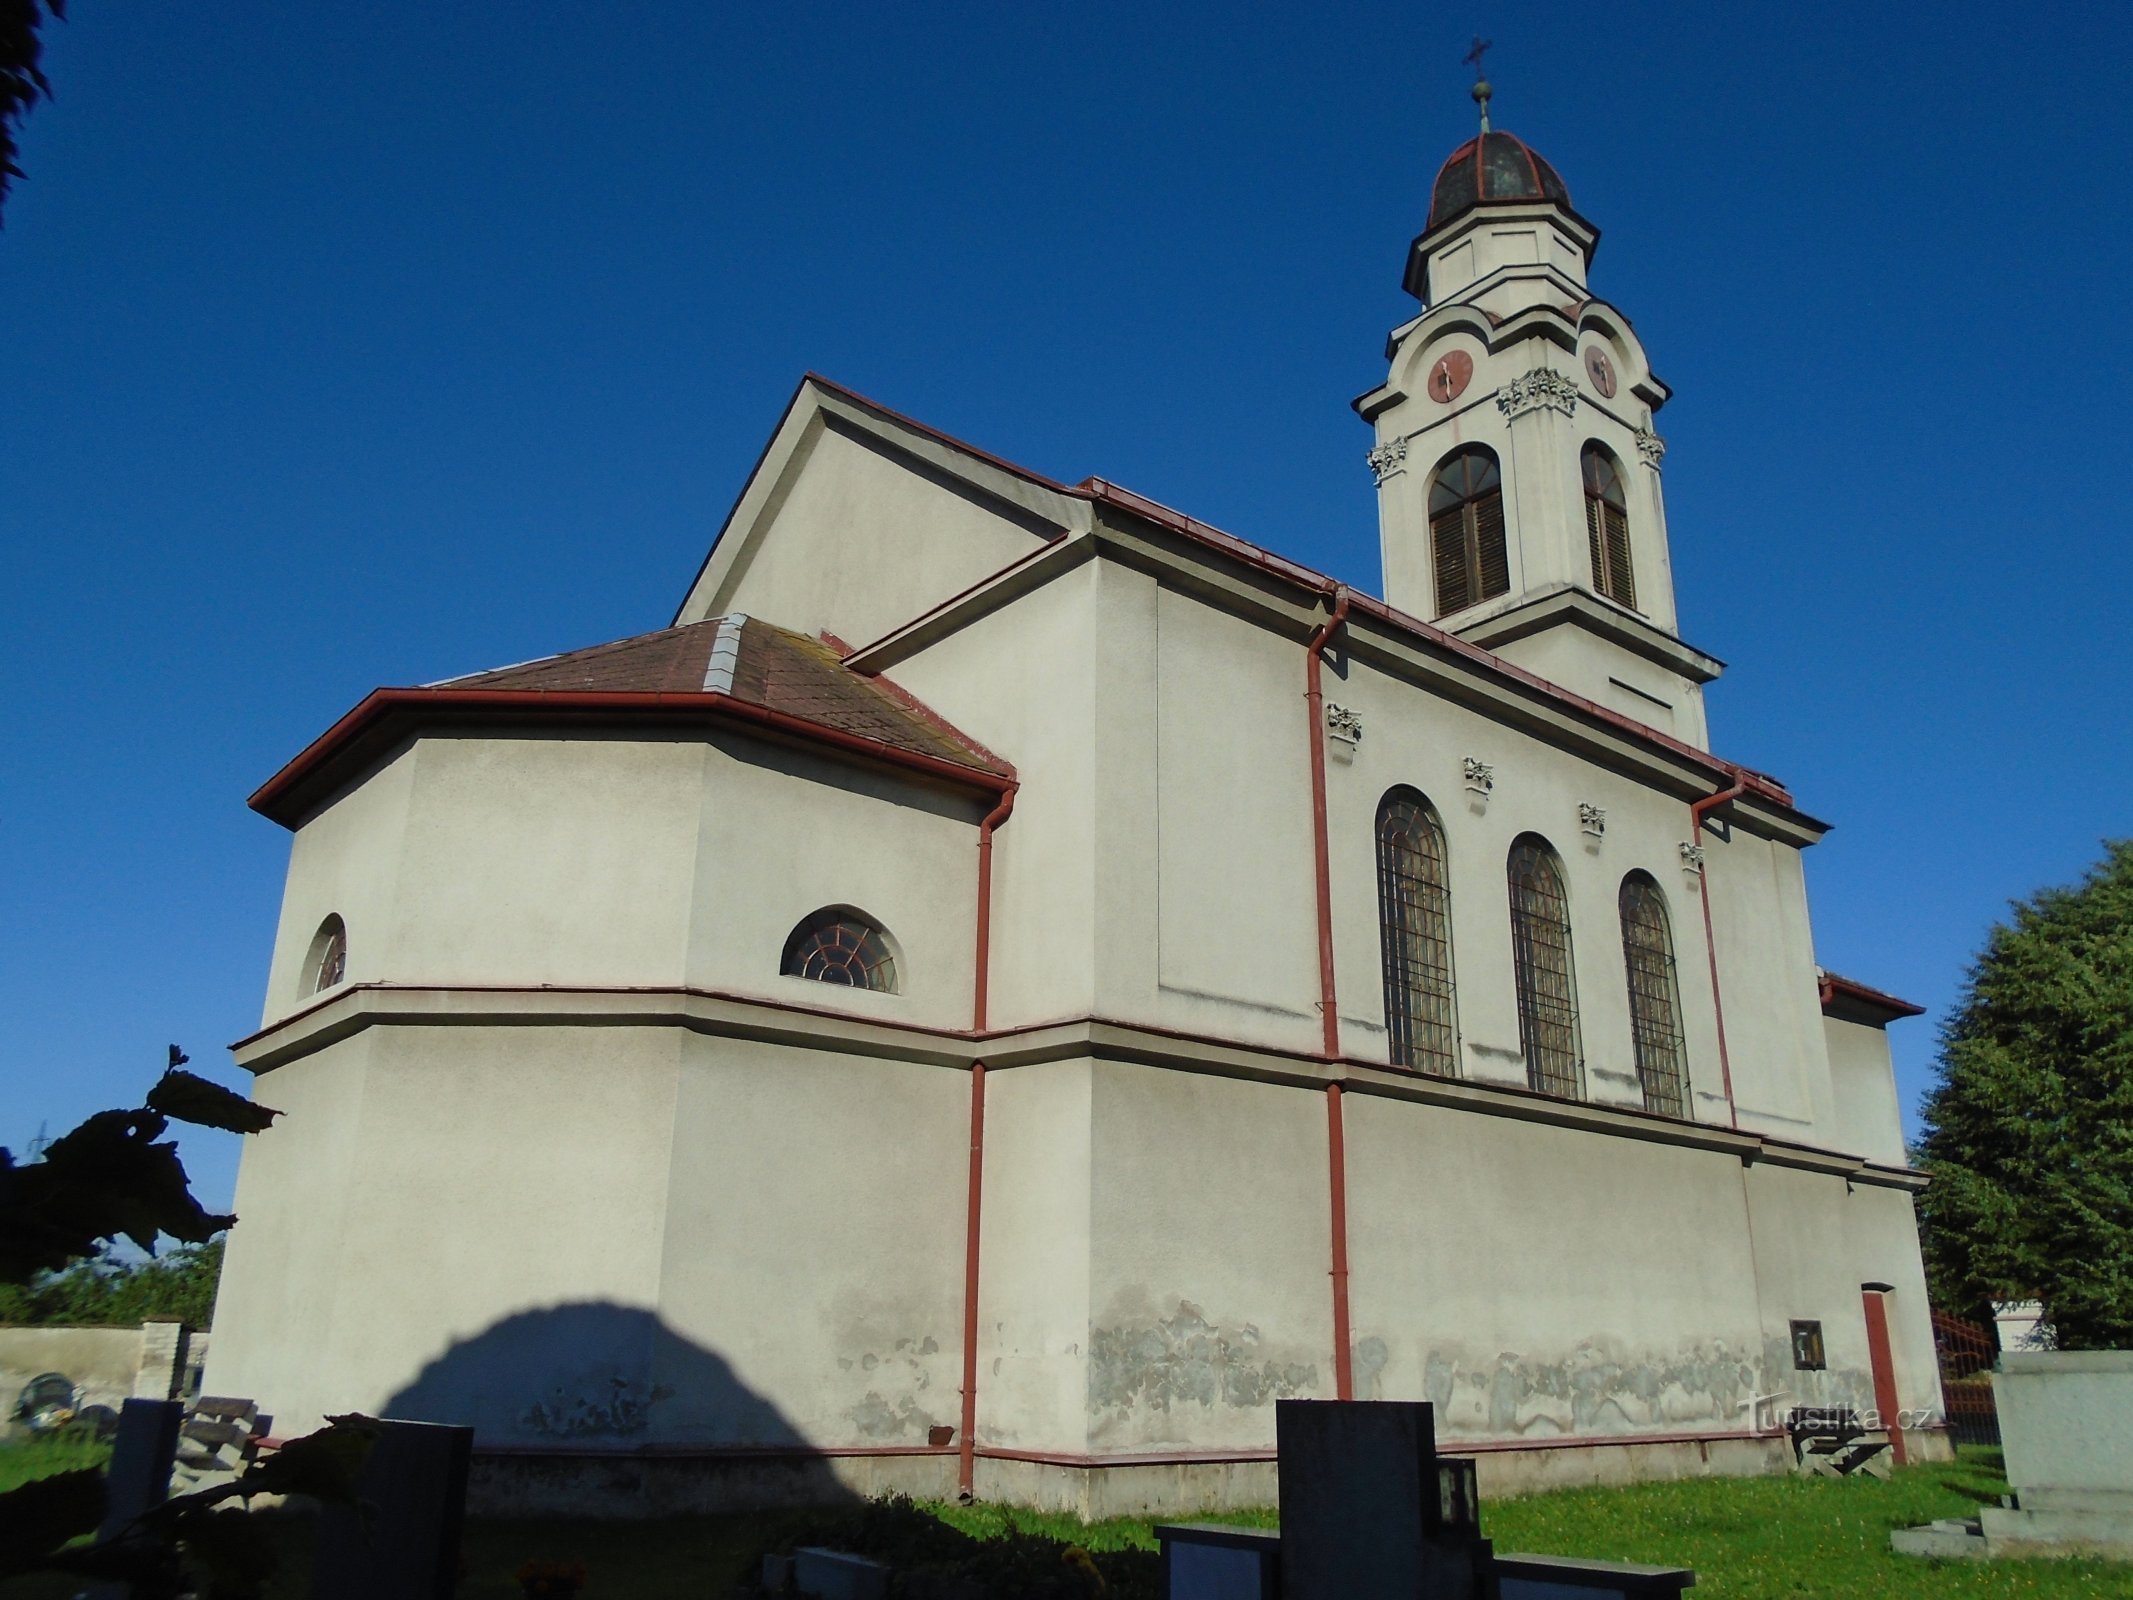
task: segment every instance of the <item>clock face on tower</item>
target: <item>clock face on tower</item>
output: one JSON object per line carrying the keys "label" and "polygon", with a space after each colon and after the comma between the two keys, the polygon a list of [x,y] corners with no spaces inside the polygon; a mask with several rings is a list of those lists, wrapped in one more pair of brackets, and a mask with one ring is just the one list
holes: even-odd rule
{"label": "clock face on tower", "polygon": [[1584,358],[1584,364],[1589,378],[1596,391],[1604,398],[1613,398],[1617,389],[1617,379],[1612,363],[1605,351],[1595,345],[1587,349]]}
{"label": "clock face on tower", "polygon": [[1449,403],[1458,398],[1468,385],[1473,373],[1473,360],[1465,351],[1453,350],[1440,357],[1432,367],[1427,382],[1427,390],[1431,397],[1441,403]]}

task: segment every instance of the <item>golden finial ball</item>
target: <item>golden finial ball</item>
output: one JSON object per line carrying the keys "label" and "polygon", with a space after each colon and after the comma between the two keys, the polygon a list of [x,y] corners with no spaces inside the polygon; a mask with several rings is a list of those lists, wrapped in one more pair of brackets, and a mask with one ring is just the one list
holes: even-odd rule
{"label": "golden finial ball", "polygon": [[1472,97],[1477,103],[1485,104],[1491,99],[1493,92],[1493,87],[1486,79],[1476,81],[1471,91]]}

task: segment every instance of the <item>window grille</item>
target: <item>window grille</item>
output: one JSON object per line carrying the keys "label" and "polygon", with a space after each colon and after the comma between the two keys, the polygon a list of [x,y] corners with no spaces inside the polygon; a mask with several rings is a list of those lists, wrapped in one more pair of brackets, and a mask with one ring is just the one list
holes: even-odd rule
{"label": "window grille", "polygon": [[1521,1042],[1531,1088],[1566,1098],[1580,1097],[1580,1044],[1567,896],[1558,859],[1545,842],[1529,835],[1515,843],[1507,863]]}
{"label": "window grille", "polygon": [[1457,1053],[1446,850],[1442,825],[1424,797],[1409,789],[1396,789],[1386,796],[1378,812],[1377,847],[1382,961],[1389,1057],[1393,1064],[1439,1075],[1456,1075]]}
{"label": "window grille", "polygon": [[1443,616],[1509,591],[1505,521],[1498,461],[1491,451],[1475,445],[1455,453],[1439,466],[1430,491],[1430,522],[1438,616]]}
{"label": "window grille", "polygon": [[1585,445],[1582,455],[1589,551],[1595,587],[1600,594],[1634,610],[1636,603],[1629,537],[1625,487],[1620,467],[1611,454],[1597,444]]}
{"label": "window grille", "polygon": [[1661,891],[1650,877],[1640,872],[1625,878],[1619,895],[1636,1065],[1646,1109],[1678,1117],[1688,1116],[1685,1052],[1676,969],[1667,914]]}
{"label": "window grille", "polygon": [[783,974],[839,985],[893,993],[897,985],[896,959],[882,930],[861,914],[845,908],[828,908],[803,919],[786,941],[780,969]]}

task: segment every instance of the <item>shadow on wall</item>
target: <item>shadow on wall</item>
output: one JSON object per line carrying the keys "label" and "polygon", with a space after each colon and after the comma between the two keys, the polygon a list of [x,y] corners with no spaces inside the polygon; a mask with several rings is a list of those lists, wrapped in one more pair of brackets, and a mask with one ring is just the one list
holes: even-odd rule
{"label": "shadow on wall", "polygon": [[678,1334],[652,1312],[603,1302],[579,1302],[516,1314],[451,1347],[384,1403],[383,1416],[474,1427],[476,1458],[467,1507],[475,1515],[641,1516],[698,1513],[774,1505],[834,1505],[858,1499],[841,1463],[808,1442],[775,1405],[742,1382],[724,1358]]}
{"label": "shadow on wall", "polygon": [[477,1449],[569,1449],[592,1452],[625,1451],[654,1446],[806,1451],[807,1442],[776,1406],[741,1382],[726,1359],[673,1331],[654,1312],[603,1302],[578,1302],[515,1314],[452,1346],[386,1402],[385,1416],[475,1427]]}

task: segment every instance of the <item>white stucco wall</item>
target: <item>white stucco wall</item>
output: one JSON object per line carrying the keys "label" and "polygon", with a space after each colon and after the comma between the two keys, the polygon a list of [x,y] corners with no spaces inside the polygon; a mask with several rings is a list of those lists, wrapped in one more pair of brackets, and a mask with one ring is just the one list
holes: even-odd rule
{"label": "white stucco wall", "polygon": [[765,461],[774,482],[762,484],[722,538],[711,568],[681,612],[683,622],[738,610],[809,634],[828,629],[855,646],[864,645],[1037,547],[1036,519],[1011,520],[1017,510],[944,473],[928,471],[900,451],[889,430],[871,435],[818,413],[801,423],[791,456]]}
{"label": "white stucco wall", "polygon": [[[426,737],[300,829],[294,843],[266,1010],[269,1022],[317,999],[305,990],[304,953],[323,918],[338,913],[348,930],[348,981],[429,985],[696,986],[934,1026],[967,1026],[973,993],[977,801],[961,793],[740,735],[709,733],[688,738]],[[900,955],[898,993],[877,995],[779,975],[784,940],[802,917],[827,905],[855,905],[887,930]]]}
{"label": "white stucco wall", "polygon": [[[622,1376],[627,1399],[641,1379],[633,1344],[655,1316],[680,1037],[672,1032],[615,1028],[413,1027],[366,1031],[258,1079],[256,1098],[285,1112],[272,1130],[247,1142],[208,1371],[207,1392],[256,1397],[284,1435],[305,1431],[339,1410],[416,1417],[449,1414],[491,1438],[514,1431],[535,1404],[573,1414],[582,1393],[611,1405],[610,1377]],[[587,1349],[576,1371],[560,1361],[574,1344]]]}
{"label": "white stucco wall", "polygon": [[934,1066],[691,1036],[684,1044],[672,1146],[654,1165],[666,1181],[657,1303],[670,1338],[656,1381],[674,1392],[654,1408],[651,1436],[664,1443],[924,1445],[930,1426],[958,1422],[969,1075]]}
{"label": "white stucco wall", "polygon": [[1823,1031],[1831,1067],[1833,1120],[1827,1141],[1835,1148],[1864,1155],[1880,1163],[1897,1166],[1907,1165],[1900,1106],[1888,1038],[1885,1029],[1824,1016]]}
{"label": "white stucco wall", "polygon": [[1211,1450],[1265,1447],[1272,1440],[1275,1400],[1334,1396],[1331,1308],[1326,1279],[1330,1216],[1323,1096],[1292,1088],[1098,1062],[1093,1080],[1088,1448],[1106,1455],[1176,1445]]}

